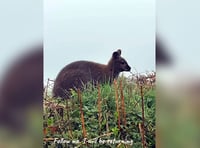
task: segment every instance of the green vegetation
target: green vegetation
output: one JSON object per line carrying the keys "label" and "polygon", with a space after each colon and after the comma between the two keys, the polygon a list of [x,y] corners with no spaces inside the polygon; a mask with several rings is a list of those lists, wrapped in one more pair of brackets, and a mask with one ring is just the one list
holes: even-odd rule
{"label": "green vegetation", "polygon": [[111,85],[109,84],[98,84],[96,87],[90,84],[86,85],[83,92],[71,90],[72,94],[71,99],[65,100],[57,99],[53,98],[45,92],[44,103],[44,147],[52,148],[71,147],[79,147],[112,148],[116,147],[121,148],[128,148],[155,147],[155,86],[147,83],[138,83],[131,81],[124,77],[121,77]]}

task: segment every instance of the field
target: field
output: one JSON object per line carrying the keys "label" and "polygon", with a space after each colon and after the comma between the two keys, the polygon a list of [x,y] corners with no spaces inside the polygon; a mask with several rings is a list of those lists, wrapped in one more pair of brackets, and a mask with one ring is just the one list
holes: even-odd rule
{"label": "field", "polygon": [[89,84],[85,85],[84,91],[77,91],[71,90],[72,94],[71,99],[66,100],[56,99],[51,97],[51,92],[53,81],[49,80],[44,91],[44,95],[43,132],[44,136],[43,143],[44,147],[47,148],[81,147],[82,148],[86,147],[97,148],[116,148],[114,147],[122,148],[146,148],[155,147],[155,76],[155,72],[151,73],[146,73],[145,75],[135,74],[128,78],[121,76],[111,84],[100,84],[96,86]]}

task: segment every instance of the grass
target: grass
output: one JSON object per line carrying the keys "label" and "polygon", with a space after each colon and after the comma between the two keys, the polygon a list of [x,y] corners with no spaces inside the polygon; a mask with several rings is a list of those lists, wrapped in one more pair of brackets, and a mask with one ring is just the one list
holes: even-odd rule
{"label": "grass", "polygon": [[78,93],[72,90],[72,94],[71,99],[65,100],[55,99],[50,96],[51,92],[45,92],[44,103],[44,116],[43,114],[44,122],[43,121],[44,128],[44,147],[52,148],[69,147],[96,147],[101,148],[105,147],[112,148],[116,147],[123,148],[128,148],[155,147],[155,86],[147,83],[138,83],[142,81],[138,79],[137,83],[131,80],[125,77],[121,77],[111,85],[109,84],[100,84],[96,87],[90,84],[85,85],[84,91],[78,91]]}

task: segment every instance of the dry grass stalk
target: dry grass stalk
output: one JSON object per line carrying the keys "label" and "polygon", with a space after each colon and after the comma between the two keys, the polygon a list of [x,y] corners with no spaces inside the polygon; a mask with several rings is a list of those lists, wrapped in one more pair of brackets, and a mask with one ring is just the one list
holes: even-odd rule
{"label": "dry grass stalk", "polygon": [[73,138],[72,132],[72,128],[70,118],[69,112],[70,112],[68,101],[68,99],[66,99],[66,110],[67,120],[70,121],[69,124],[68,128],[68,132],[71,138]]}
{"label": "dry grass stalk", "polygon": [[118,127],[120,130],[120,114],[119,110],[118,97],[118,87],[116,79],[114,79],[115,95],[116,105],[116,106],[118,117]]}
{"label": "dry grass stalk", "polygon": [[54,141],[54,138],[43,138],[43,141]]}
{"label": "dry grass stalk", "polygon": [[124,96],[123,92],[122,81],[120,81],[120,89],[121,103],[121,108],[122,118],[122,122],[125,127],[126,124],[126,114],[125,107]]}
{"label": "dry grass stalk", "polygon": [[47,83],[48,84],[44,87],[43,92],[43,97],[45,101],[48,97],[51,97],[49,96],[48,95],[48,90],[51,89],[52,85],[54,84],[54,80],[52,80],[48,78]]}
{"label": "dry grass stalk", "polygon": [[47,128],[45,127],[43,127],[43,134],[45,138],[47,134]]}
{"label": "dry grass stalk", "polygon": [[82,98],[81,93],[79,88],[78,90],[78,98],[80,103],[80,107],[81,119],[82,127],[83,137],[86,138],[87,134],[86,135],[86,130],[85,126],[84,117],[83,108],[82,110],[83,106],[82,102]]}
{"label": "dry grass stalk", "polygon": [[146,148],[146,144],[144,134],[144,124],[143,126],[140,122],[139,125],[139,129],[142,139],[142,144],[143,148]]}
{"label": "dry grass stalk", "polygon": [[99,117],[98,115],[99,127],[99,133],[101,133],[101,125],[102,119],[102,115],[101,102],[102,102],[101,97],[101,93],[100,86],[98,83],[98,111]]}
{"label": "dry grass stalk", "polygon": [[141,131],[142,137],[143,148],[145,148],[145,134],[144,123],[145,119],[144,114],[144,100],[143,91],[143,87],[141,84],[140,89],[141,93],[140,91],[141,95],[142,103],[142,127],[140,123],[139,125],[139,129],[140,127],[141,129],[142,133]]}

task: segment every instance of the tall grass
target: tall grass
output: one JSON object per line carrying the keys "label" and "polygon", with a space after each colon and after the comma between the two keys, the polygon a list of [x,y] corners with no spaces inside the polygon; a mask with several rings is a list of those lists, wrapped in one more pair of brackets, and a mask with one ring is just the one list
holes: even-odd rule
{"label": "tall grass", "polygon": [[[67,147],[107,147],[111,148],[118,147],[132,147],[136,148],[145,147],[155,147],[155,85],[150,85],[147,83],[141,83],[133,81],[125,77],[121,77],[117,80],[115,80],[113,84],[98,84],[96,87],[91,84],[87,84],[82,92],[77,93],[75,90],[71,90],[72,95],[70,100],[62,100],[53,98],[49,95],[44,97],[44,146],[51,148],[52,147],[60,147],[58,146]],[[109,139],[132,141],[132,143],[117,142],[113,143],[102,144],[99,140],[109,140]],[[63,138],[70,141],[70,143],[60,144],[54,142],[54,138]],[[63,108],[63,114],[58,113],[58,108]],[[54,126],[54,130],[50,129]],[[49,94],[45,92],[44,94]]]}

